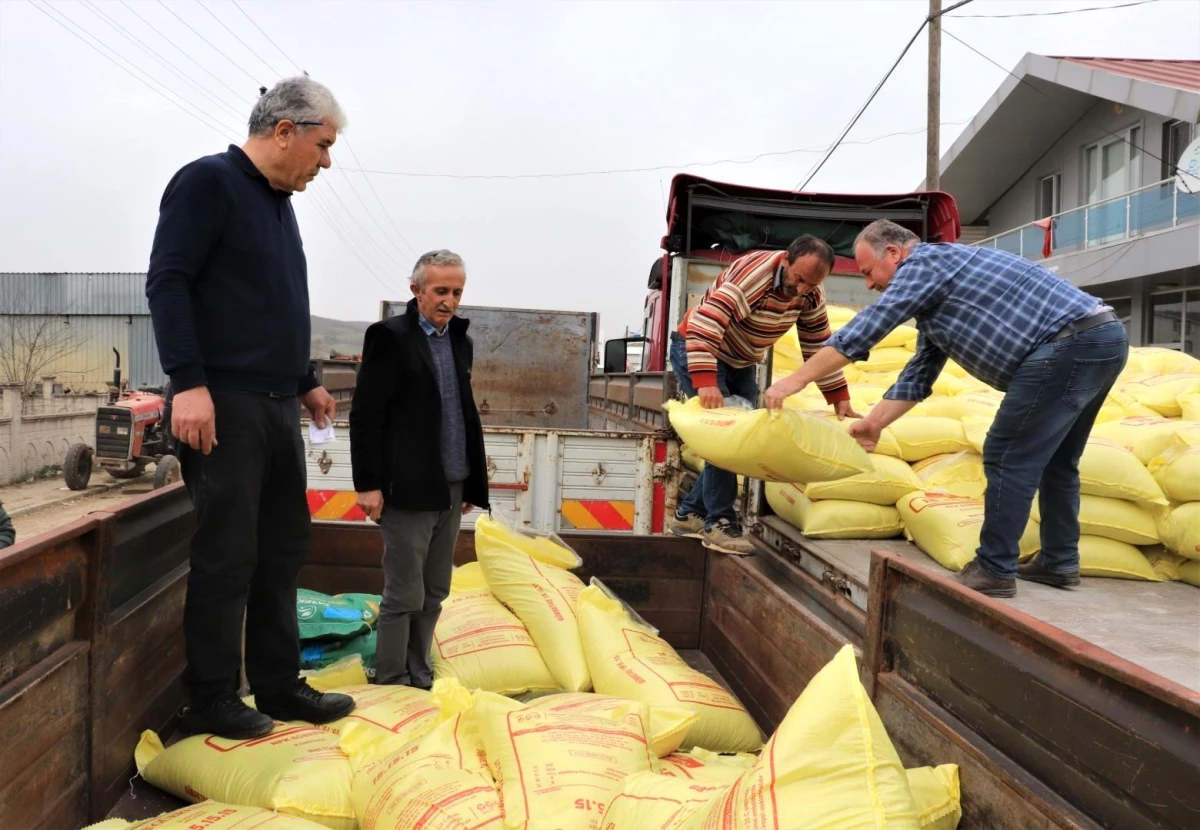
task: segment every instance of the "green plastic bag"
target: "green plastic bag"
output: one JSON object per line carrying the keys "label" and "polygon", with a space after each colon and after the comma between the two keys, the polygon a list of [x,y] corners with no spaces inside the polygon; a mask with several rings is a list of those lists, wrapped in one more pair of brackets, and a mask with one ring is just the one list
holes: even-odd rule
{"label": "green plastic bag", "polygon": [[345,657],[356,654],[361,656],[365,673],[370,681],[375,679],[376,635],[374,628],[366,633],[346,640],[308,643],[302,644],[301,655],[302,667],[306,669],[319,669],[324,668]]}
{"label": "green plastic bag", "polygon": [[301,588],[297,593],[296,605],[300,639],[304,641],[342,640],[364,634],[370,630],[377,620],[380,596],[368,594],[344,594],[332,596]]}

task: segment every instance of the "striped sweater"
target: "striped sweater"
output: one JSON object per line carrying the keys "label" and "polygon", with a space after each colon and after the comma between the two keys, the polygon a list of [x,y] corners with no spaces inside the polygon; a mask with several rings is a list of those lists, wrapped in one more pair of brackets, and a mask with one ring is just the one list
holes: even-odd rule
{"label": "striped sweater", "polygon": [[[763,360],[768,349],[795,324],[804,359],[812,357],[832,334],[829,327],[823,287],[789,299],[775,289],[776,274],[787,253],[780,251],[755,251],[739,257],[722,272],[705,294],[701,302],[686,315],[678,331],[685,336],[689,374],[695,388],[716,386],[718,360],[736,368],[753,366]],[[840,370],[819,380],[817,384],[830,404],[849,399],[849,391],[843,374]]]}

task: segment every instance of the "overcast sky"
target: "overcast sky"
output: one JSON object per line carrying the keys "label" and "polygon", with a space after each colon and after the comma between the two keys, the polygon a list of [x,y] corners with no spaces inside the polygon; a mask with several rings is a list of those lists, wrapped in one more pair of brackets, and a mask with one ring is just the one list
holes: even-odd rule
{"label": "overcast sky", "polygon": [[[144,271],[162,189],[178,166],[241,140],[257,88],[296,71],[291,59],[336,92],[351,125],[334,150],[335,165],[383,171],[455,175],[557,173],[674,165],[825,146],[837,136],[928,12],[925,0],[735,3],[279,2],[218,0],[55,2],[2,0],[0,15],[0,271]],[[344,319],[376,319],[379,299],[404,296],[415,252],[448,246],[466,257],[469,304],[599,311],[606,336],[639,326],[646,276],[664,231],[665,198],[674,170],[526,180],[429,178],[340,172],[334,167],[294,200],[305,241],[314,314]],[[1200,0],[1161,0],[1136,7],[1092,13],[1005,19],[946,19],[945,28],[1008,68],[1027,53],[1200,59]],[[926,45],[923,35],[847,140],[858,143],[891,133],[917,133],[840,147],[808,189],[831,192],[909,191],[923,179]],[[1004,79],[1003,72],[950,38],[943,38],[942,122],[968,121]],[[821,156],[811,151],[690,169],[719,181],[794,188]],[[1111,0],[978,0],[956,14],[1013,14],[1112,5]],[[98,40],[201,114],[188,115],[62,28]],[[223,109],[125,38],[112,20],[228,109]],[[962,127],[943,126],[943,151]]]}

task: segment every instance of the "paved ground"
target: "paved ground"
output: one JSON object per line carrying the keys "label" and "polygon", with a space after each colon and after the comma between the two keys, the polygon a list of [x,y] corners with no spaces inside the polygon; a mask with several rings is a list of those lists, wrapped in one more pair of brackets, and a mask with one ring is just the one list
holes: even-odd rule
{"label": "paved ground", "polygon": [[154,473],[150,472],[136,479],[116,481],[103,474],[93,474],[92,485],[83,491],[72,491],[67,488],[61,476],[28,484],[0,487],[0,502],[13,519],[19,541],[83,517],[92,512],[105,510],[135,495],[151,491]]}

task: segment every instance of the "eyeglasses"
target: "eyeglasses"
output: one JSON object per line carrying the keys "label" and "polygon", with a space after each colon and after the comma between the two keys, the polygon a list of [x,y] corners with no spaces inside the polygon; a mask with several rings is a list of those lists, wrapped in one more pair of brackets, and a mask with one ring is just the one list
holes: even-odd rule
{"label": "eyeglasses", "polygon": [[297,125],[325,126],[323,122],[318,120],[296,120],[292,122]]}

